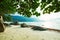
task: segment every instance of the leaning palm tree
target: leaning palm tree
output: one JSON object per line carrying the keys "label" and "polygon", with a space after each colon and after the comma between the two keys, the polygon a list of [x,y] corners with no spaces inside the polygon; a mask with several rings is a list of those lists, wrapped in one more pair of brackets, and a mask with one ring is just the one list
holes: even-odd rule
{"label": "leaning palm tree", "polygon": [[4,32],[5,28],[4,24],[3,23],[3,19],[1,15],[0,17],[0,32]]}
{"label": "leaning palm tree", "polygon": [[13,0],[0,0],[0,32],[4,32],[5,28],[4,24],[3,23],[4,21],[9,19],[10,18],[5,15],[5,14],[9,14],[13,12],[15,12],[15,10],[13,6],[11,5],[13,5],[11,1]]}

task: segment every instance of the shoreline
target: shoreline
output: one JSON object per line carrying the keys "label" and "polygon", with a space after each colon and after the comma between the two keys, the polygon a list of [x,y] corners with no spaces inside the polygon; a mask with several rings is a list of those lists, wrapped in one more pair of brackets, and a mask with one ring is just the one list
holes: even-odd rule
{"label": "shoreline", "polygon": [[[19,22],[18,21],[19,25],[23,23],[27,24],[28,25],[40,26],[43,27],[47,28],[56,29],[60,30],[60,29],[57,24],[57,26],[46,26],[42,24],[45,22]],[[8,24],[12,23],[14,22],[4,22]],[[48,23],[47,25],[49,25]]]}

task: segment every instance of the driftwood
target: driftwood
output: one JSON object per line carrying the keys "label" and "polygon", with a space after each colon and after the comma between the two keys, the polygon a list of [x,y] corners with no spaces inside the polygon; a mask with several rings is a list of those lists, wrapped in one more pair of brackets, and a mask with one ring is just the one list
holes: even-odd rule
{"label": "driftwood", "polygon": [[4,24],[3,23],[3,19],[1,15],[0,17],[0,32],[4,32],[5,28]]}
{"label": "driftwood", "polygon": [[60,32],[60,30],[56,29],[48,28],[49,31],[53,31]]}

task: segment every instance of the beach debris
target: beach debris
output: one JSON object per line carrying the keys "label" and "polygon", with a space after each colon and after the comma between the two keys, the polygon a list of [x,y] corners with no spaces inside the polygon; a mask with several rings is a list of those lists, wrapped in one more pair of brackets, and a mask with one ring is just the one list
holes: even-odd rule
{"label": "beach debris", "polygon": [[60,32],[60,30],[51,28],[48,28],[49,31],[53,31]]}

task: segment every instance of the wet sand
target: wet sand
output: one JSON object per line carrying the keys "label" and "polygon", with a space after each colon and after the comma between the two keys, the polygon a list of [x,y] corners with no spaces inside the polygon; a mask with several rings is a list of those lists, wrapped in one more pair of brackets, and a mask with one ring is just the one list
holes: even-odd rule
{"label": "wet sand", "polygon": [[6,32],[0,33],[0,40],[60,40],[60,33],[59,32],[51,31],[35,31],[29,28],[25,28],[15,27],[7,27],[5,31]]}

